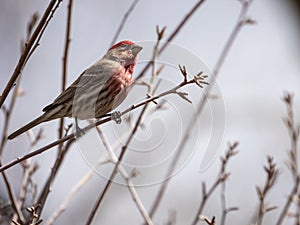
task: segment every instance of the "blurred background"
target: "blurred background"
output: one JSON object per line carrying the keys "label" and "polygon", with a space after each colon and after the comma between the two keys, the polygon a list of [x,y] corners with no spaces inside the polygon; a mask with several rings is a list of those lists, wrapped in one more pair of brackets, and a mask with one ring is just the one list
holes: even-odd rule
{"label": "blurred background", "polygon": [[[286,165],[288,160],[287,152],[290,146],[289,136],[282,119],[286,112],[285,107],[281,99],[285,90],[294,93],[295,119],[300,122],[300,11],[299,0],[255,0],[251,6],[247,15],[258,23],[254,25],[245,26],[239,34],[230,51],[220,72],[217,82],[219,90],[218,97],[225,105],[225,129],[216,153],[222,154],[227,147],[227,142],[239,141],[239,154],[232,159],[228,168],[231,173],[227,188],[227,205],[239,207],[239,211],[228,214],[228,224],[249,224],[255,214],[258,201],[255,186],[264,184],[265,176],[263,168],[268,154],[274,157],[280,171],[278,180],[267,202],[280,207],[265,216],[265,223],[270,224],[276,220],[279,212],[293,184],[291,176]],[[29,61],[23,72],[20,87],[26,94],[17,99],[9,129],[12,132],[39,115],[43,107],[52,102],[61,91],[62,58],[64,46],[67,8],[68,1],[63,1],[47,28],[40,45]],[[101,57],[107,50],[123,16],[132,2],[128,0],[120,1],[105,1],[88,0],[74,2],[68,72],[68,85],[72,82],[83,70]],[[212,70],[229,35],[235,24],[241,8],[239,1],[233,0],[207,0],[172,42],[193,53]],[[177,224],[190,224],[197,210],[201,197],[201,182],[212,183],[217,175],[221,161],[217,159],[204,171],[200,171],[201,156],[206,146],[201,142],[196,146],[190,158],[173,178],[161,205],[153,220],[155,224],[165,224],[171,211],[176,211]],[[0,89],[2,93],[14,69],[20,55],[20,40],[25,37],[27,24],[34,12],[42,14],[48,3],[44,1],[2,0],[0,6]],[[138,42],[156,41],[155,25],[167,26],[167,35],[171,32],[186,13],[196,2],[191,0],[174,2],[170,0],[158,1],[146,1],[140,0],[133,11],[120,35],[119,40],[128,39]],[[74,145],[67,157],[52,188],[43,216],[45,220],[55,211],[72,188],[90,168],[84,157],[82,143]],[[95,224],[141,224],[143,221],[125,186],[116,184],[111,188],[97,217]],[[92,179],[76,196],[55,224],[83,224],[105,182],[105,178],[95,173]],[[54,149],[32,159],[41,166],[33,178],[40,188],[49,174],[56,153]],[[26,153],[29,147],[28,137],[24,135],[8,142],[4,152],[2,162],[7,162]],[[150,183],[137,188],[146,208],[150,207],[159,185]],[[38,143],[39,148],[56,139],[58,123],[54,121],[40,126],[44,129],[45,138]],[[220,215],[220,199],[218,191],[209,202],[204,214],[210,217]],[[207,108],[195,132],[199,133],[197,129],[209,136],[210,124],[204,122],[211,119]],[[21,169],[17,166],[7,171],[17,191],[20,184]],[[2,179],[0,185],[0,200],[4,202],[8,200]],[[198,97],[193,89],[191,98],[196,101]],[[175,132],[169,124],[165,132]],[[162,72],[163,76],[171,77],[167,70]],[[1,130],[4,119],[2,114],[0,120]],[[286,224],[292,224],[293,220],[286,220]],[[139,63],[137,72],[144,66]],[[125,109],[127,105],[123,103],[120,109]],[[39,128],[34,128],[33,132],[37,132]],[[170,118],[172,113],[165,115]],[[113,135],[108,134],[111,140]]]}

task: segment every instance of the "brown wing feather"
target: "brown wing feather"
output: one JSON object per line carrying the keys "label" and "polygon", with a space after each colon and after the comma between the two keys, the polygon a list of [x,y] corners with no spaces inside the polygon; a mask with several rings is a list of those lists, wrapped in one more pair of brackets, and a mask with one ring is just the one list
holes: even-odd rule
{"label": "brown wing feather", "polygon": [[70,101],[74,96],[76,89],[77,91],[78,85],[79,83],[83,83],[82,82],[81,76],[86,72],[84,71],[68,88],[64,91],[50,104],[43,108],[43,112],[47,112],[47,111],[51,110],[57,106],[65,103],[66,102]]}
{"label": "brown wing feather", "polygon": [[99,82],[97,80],[101,80],[108,74],[110,74],[116,69],[110,65],[112,63],[109,63],[105,60],[100,60],[89,68],[82,72],[80,76],[63,92],[50,104],[43,109],[44,112],[48,112],[48,111],[53,109],[59,105],[70,102],[73,98],[75,94],[79,96],[81,93],[85,91],[85,89],[80,87],[92,86],[91,85],[91,84]]}

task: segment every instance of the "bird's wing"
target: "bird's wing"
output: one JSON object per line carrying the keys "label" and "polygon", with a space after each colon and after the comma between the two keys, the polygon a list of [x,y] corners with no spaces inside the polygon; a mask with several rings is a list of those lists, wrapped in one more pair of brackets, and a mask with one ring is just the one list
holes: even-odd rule
{"label": "bird's wing", "polygon": [[58,96],[52,103],[48,105],[44,108],[43,109],[44,112],[51,110],[57,106],[66,103],[64,102],[72,101],[72,99],[76,90],[76,84],[80,82],[80,77],[86,72],[83,72],[73,83]]}
{"label": "bird's wing", "polygon": [[54,100],[52,104],[50,104],[43,109],[44,113],[58,106],[71,101],[72,102],[75,95],[79,96],[84,92],[86,91],[86,87],[97,85],[95,84],[101,85],[101,83],[105,82],[108,76],[107,75],[111,74],[114,70],[116,68],[113,68],[107,65],[108,63],[104,60],[105,61],[101,60],[96,63],[84,71],[73,83]]}

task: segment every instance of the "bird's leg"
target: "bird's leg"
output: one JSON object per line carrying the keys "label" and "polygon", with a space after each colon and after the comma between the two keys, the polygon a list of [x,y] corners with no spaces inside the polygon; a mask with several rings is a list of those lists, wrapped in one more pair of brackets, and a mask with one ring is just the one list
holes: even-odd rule
{"label": "bird's leg", "polygon": [[120,111],[115,111],[111,113],[111,119],[113,120],[118,124],[119,124],[123,121],[121,119],[121,115],[122,115]]}
{"label": "bird's leg", "polygon": [[78,124],[78,120],[76,116],[75,118],[75,134],[77,138],[78,138],[85,134],[85,132],[80,128]]}

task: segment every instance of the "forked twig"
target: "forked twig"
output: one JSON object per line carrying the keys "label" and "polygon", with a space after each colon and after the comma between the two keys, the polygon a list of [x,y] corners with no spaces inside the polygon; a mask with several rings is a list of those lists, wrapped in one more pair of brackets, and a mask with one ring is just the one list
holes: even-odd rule
{"label": "forked twig", "polygon": [[267,195],[270,191],[271,189],[274,185],[277,178],[278,172],[276,165],[273,161],[273,158],[270,156],[268,156],[267,161],[267,166],[264,166],[264,169],[267,174],[266,180],[264,185],[261,189],[258,185],[256,188],[257,193],[259,200],[259,204],[257,216],[257,220],[256,224],[258,225],[262,225],[263,223],[263,218],[265,214],[265,213],[277,208],[278,207],[273,206],[269,206],[267,207],[265,203],[265,199]]}

